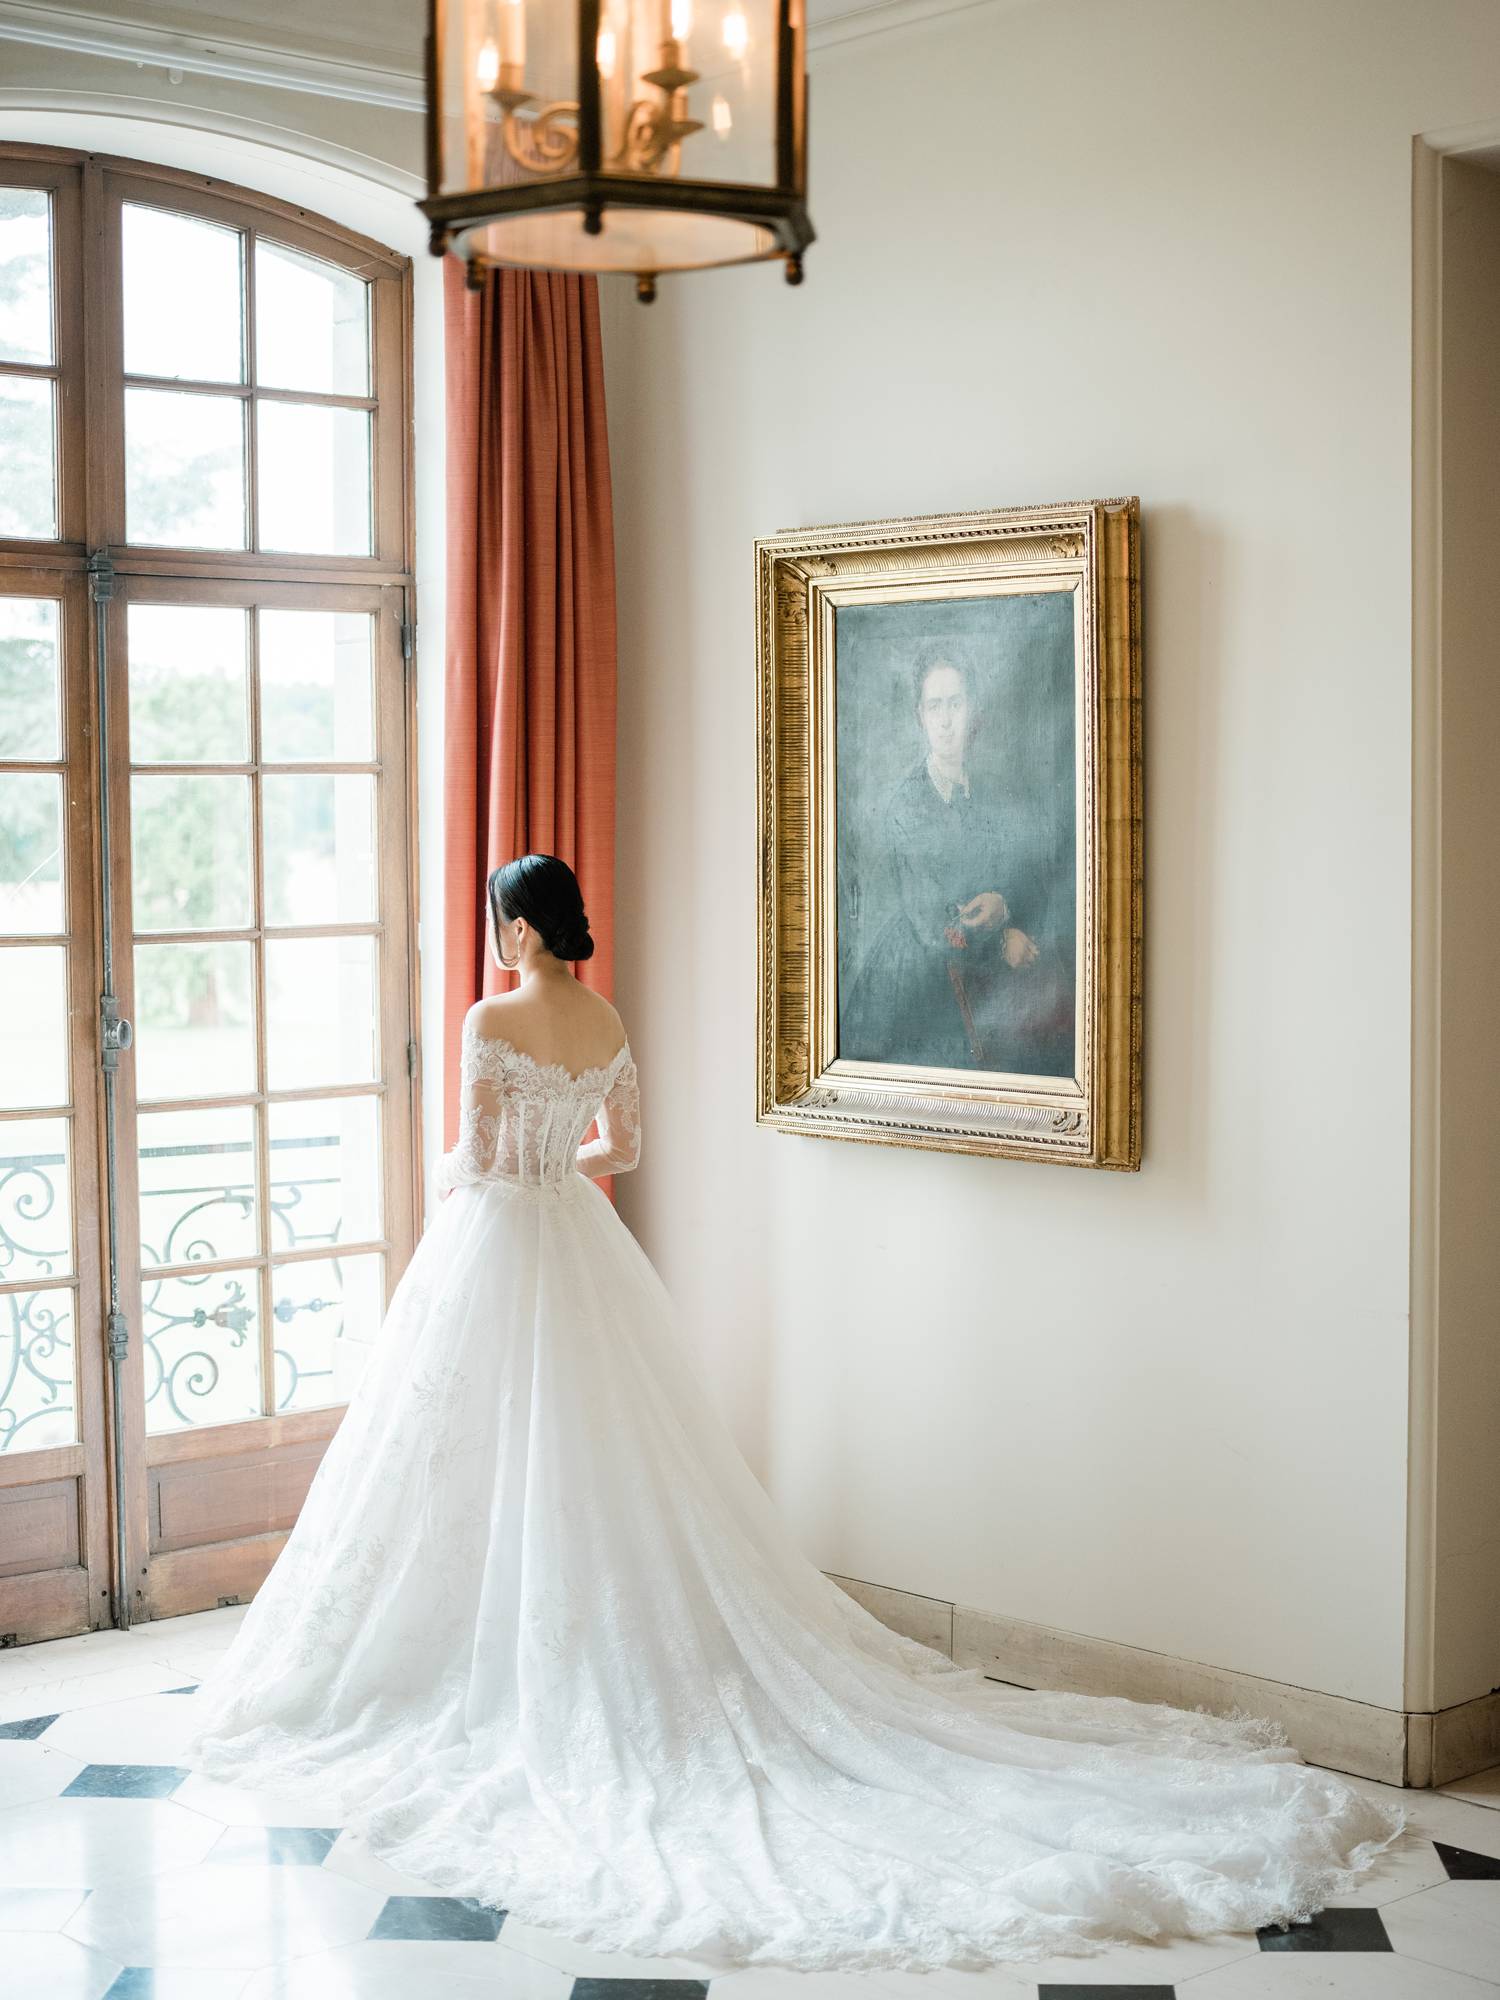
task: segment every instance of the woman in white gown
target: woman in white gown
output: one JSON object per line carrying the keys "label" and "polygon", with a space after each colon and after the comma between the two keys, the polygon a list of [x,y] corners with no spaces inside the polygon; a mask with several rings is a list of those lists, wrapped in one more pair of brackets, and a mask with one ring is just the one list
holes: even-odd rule
{"label": "woman in white gown", "polygon": [[471,1010],[464,1032],[460,1139],[439,1170],[442,1202],[394,1294],[370,1364],[317,1471],[294,1531],[195,1705],[190,1761],[207,1776],[330,1802],[397,1868],[605,1951],[813,1969],[936,1968],[1099,1951],[1112,1942],[1250,1929],[1305,1918],[1356,1880],[1409,1817],[1303,1762],[1275,1728],[1255,1719],[1000,1685],[886,1629],[804,1558],[717,1416],[657,1274],[593,1178],[637,1163],[637,1072],[614,1010],[575,981],[567,963],[592,951],[576,879],[559,860],[526,856],[490,877],[490,947],[523,983]]}

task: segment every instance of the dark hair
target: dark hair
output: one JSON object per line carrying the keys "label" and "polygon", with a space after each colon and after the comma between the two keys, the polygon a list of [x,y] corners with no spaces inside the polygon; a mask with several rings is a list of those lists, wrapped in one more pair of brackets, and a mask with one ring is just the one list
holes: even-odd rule
{"label": "dark hair", "polygon": [[524,920],[537,934],[546,949],[564,963],[590,959],[595,948],[584,907],[580,886],[571,867],[552,855],[528,853],[497,867],[488,878],[488,899],[497,934],[502,921]]}
{"label": "dark hair", "polygon": [[937,668],[948,668],[958,672],[971,704],[975,701],[977,691],[975,666],[968,649],[962,640],[950,641],[928,639],[919,646],[913,663],[911,689],[914,706],[920,709],[927,677]]}

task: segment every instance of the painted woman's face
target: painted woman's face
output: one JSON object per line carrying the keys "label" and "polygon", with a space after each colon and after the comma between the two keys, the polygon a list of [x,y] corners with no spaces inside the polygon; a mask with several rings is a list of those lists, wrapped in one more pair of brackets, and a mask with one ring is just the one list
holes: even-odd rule
{"label": "painted woman's face", "polygon": [[929,671],[924,680],[918,706],[919,718],[930,749],[940,763],[957,765],[963,760],[969,729],[969,703],[963,675],[954,667],[938,664]]}

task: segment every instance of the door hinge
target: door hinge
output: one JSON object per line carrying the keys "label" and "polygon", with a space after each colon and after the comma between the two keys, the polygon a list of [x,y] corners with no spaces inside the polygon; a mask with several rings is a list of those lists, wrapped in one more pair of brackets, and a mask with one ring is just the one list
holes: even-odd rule
{"label": "door hinge", "polygon": [[128,1320],[118,1308],[110,1310],[107,1316],[107,1341],[109,1357],[113,1361],[123,1361],[128,1353],[129,1345]]}
{"label": "door hinge", "polygon": [[408,1074],[409,1078],[415,1078],[417,1073],[418,1051],[418,1044],[415,1038],[408,1040],[406,1049]]}
{"label": "door hinge", "polygon": [[403,622],[401,626],[401,640],[402,656],[404,660],[409,661],[414,657],[416,624],[409,622]]}
{"label": "door hinge", "polygon": [[131,1022],[120,1014],[116,995],[105,993],[100,1000],[100,1056],[102,1069],[113,1072],[118,1069],[120,1055],[132,1047],[133,1031]]}

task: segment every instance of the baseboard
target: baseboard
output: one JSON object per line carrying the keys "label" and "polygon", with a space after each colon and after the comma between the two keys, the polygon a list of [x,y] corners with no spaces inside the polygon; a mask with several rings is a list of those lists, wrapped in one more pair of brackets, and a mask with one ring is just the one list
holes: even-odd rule
{"label": "baseboard", "polygon": [[1236,1709],[1275,1721],[1309,1763],[1397,1786],[1440,1786],[1500,1764],[1500,1693],[1432,1714],[1398,1711],[1037,1624],[835,1574],[833,1580],[885,1624],[1009,1685],[1129,1698],[1221,1713]]}

